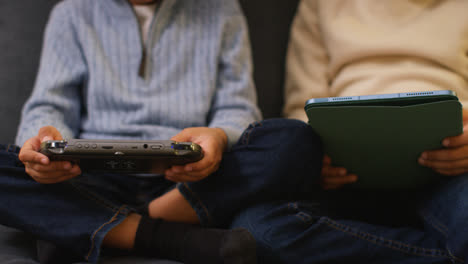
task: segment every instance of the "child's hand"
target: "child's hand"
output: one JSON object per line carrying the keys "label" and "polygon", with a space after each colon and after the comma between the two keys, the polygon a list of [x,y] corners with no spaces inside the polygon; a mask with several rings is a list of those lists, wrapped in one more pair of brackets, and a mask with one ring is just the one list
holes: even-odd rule
{"label": "child's hand", "polygon": [[38,135],[26,141],[20,151],[19,158],[25,166],[26,173],[30,175],[37,182],[45,184],[49,184],[61,182],[77,176],[81,174],[81,171],[78,165],[73,165],[69,162],[65,161],[50,161],[48,157],[39,152],[41,142],[48,140],[61,140],[62,136],[57,129],[51,126],[40,128]]}
{"label": "child's hand", "polygon": [[165,175],[166,179],[177,182],[192,182],[201,180],[216,171],[219,167],[223,153],[227,146],[227,136],[223,130],[219,128],[197,127],[195,128],[187,128],[172,138],[172,140],[182,142],[193,142],[198,144],[203,148],[204,157],[199,161],[181,166],[174,166],[165,171]]}
{"label": "child's hand", "polygon": [[323,165],[321,175],[321,181],[320,183],[323,189],[327,190],[332,189],[336,189],[340,188],[346,184],[353,183],[357,181],[357,176],[353,174],[348,174],[346,169],[342,167],[335,167],[331,166],[331,160],[329,156],[325,155],[323,161]]}
{"label": "child's hand", "polygon": [[448,176],[454,176],[466,173],[468,172],[468,111],[464,110],[463,113],[463,121],[464,125],[463,134],[456,136],[447,138],[442,141],[445,148],[437,150],[426,151],[422,153],[418,161],[422,165],[430,168],[441,174]]}

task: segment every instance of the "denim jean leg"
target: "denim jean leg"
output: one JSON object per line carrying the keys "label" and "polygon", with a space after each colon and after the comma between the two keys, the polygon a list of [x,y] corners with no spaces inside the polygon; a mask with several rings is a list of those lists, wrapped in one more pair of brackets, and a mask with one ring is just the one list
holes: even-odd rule
{"label": "denim jean leg", "polygon": [[301,198],[307,195],[316,186],[320,173],[322,161],[322,149],[320,139],[310,126],[301,121],[286,119],[270,119],[250,125],[243,134],[237,144],[233,146],[230,152],[225,153],[219,170],[200,182],[182,184],[178,186],[180,191],[189,201],[196,210],[202,223],[206,225],[227,226],[235,213],[239,210],[253,203],[277,199]]}
{"label": "denim jean leg", "polygon": [[408,263],[463,263],[453,258],[440,242],[427,236],[423,231],[410,228],[394,228],[348,220],[335,220],[325,216],[317,202],[285,202],[278,201],[255,205],[244,210],[236,216],[232,224],[231,228],[242,227],[247,228],[257,240],[259,263],[287,264],[291,263],[300,264],[323,263],[377,263],[381,264],[392,263],[404,264]]}
{"label": "denim jean leg", "polygon": [[453,257],[462,260],[468,264],[468,174],[448,179],[446,183],[436,190],[429,201],[423,207],[420,212],[427,229],[432,231],[434,236],[436,236],[441,240],[446,241],[446,246],[450,253]]}
{"label": "denim jean leg", "polygon": [[70,249],[87,261],[96,262],[98,257],[103,238],[107,232],[123,220],[130,211],[126,206],[120,206],[106,201],[85,188],[80,188],[78,183],[72,184],[73,180],[56,184],[40,184],[32,180],[26,173],[18,159],[19,148],[7,148],[3,145],[0,149],[0,204],[0,223],[32,234],[39,238]]}

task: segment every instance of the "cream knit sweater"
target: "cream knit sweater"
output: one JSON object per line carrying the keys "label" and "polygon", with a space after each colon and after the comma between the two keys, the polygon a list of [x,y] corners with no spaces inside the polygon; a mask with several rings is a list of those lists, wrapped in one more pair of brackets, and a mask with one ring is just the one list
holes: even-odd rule
{"label": "cream knit sweater", "polygon": [[391,93],[399,92],[450,89],[456,92],[464,106],[468,106],[468,0],[302,0],[292,27],[290,45],[288,50],[286,84],[286,101],[284,112],[287,117],[305,120],[304,103],[308,98],[319,97]]}

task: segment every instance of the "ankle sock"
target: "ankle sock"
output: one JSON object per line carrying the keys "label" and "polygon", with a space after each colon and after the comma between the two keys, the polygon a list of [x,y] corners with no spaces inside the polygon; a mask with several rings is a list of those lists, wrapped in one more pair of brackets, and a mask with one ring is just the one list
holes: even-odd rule
{"label": "ankle sock", "polygon": [[250,264],[256,263],[256,250],[255,241],[252,235],[245,229],[236,229],[230,230],[207,228],[183,223],[167,222],[160,219],[151,219],[148,217],[142,217],[136,234],[134,250],[138,253],[144,255],[178,261],[188,264],[216,264],[220,263],[233,264]]}

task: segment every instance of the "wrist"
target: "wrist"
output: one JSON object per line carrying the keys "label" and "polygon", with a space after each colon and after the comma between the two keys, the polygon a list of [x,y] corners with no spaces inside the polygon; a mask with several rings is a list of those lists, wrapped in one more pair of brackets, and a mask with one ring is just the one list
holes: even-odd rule
{"label": "wrist", "polygon": [[224,130],[224,129],[217,127],[214,128],[218,136],[217,137],[219,138],[222,145],[222,147],[223,151],[227,149],[228,142],[228,138],[227,134]]}

